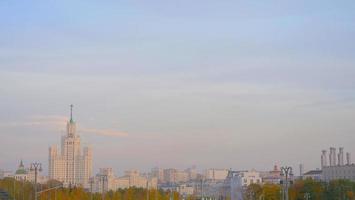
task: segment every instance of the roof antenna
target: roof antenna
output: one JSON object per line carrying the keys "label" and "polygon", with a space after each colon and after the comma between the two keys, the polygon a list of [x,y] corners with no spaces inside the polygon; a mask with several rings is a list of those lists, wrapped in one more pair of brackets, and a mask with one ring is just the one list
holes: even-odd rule
{"label": "roof antenna", "polygon": [[73,121],[72,114],[73,108],[73,104],[71,104],[70,107],[70,121]]}

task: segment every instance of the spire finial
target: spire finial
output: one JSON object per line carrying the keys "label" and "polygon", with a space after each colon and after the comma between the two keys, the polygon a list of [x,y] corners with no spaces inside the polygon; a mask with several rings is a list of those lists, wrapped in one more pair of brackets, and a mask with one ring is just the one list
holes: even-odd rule
{"label": "spire finial", "polygon": [[70,107],[70,121],[73,121],[72,113],[73,109],[73,104],[71,104]]}

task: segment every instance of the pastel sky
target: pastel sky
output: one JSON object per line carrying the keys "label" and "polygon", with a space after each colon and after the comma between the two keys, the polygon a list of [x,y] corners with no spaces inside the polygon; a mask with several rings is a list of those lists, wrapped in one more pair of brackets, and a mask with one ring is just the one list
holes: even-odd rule
{"label": "pastel sky", "polygon": [[199,168],[271,169],[274,164],[291,165],[295,167],[302,162],[307,170],[320,166],[320,150],[341,146],[355,155],[355,2],[326,0],[270,1],[185,0],[173,1],[160,0],[140,1],[136,0],[122,1],[65,1],[24,1],[2,0],[0,7],[0,169],[14,169],[21,158],[27,163],[37,160],[47,166],[48,146],[59,143],[69,115],[69,105],[74,104],[74,115],[83,143],[91,145],[94,151],[94,168],[111,167],[117,172],[132,168],[146,170],[154,166],[183,168],[195,165]]}

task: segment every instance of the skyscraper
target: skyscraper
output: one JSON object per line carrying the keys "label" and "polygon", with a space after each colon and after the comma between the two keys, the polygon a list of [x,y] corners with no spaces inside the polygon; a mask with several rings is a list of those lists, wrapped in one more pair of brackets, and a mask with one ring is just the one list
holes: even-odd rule
{"label": "skyscraper", "polygon": [[80,136],[76,134],[76,124],[73,119],[72,113],[73,105],[71,107],[70,119],[67,123],[67,135],[62,136],[61,145],[61,151],[59,154],[57,146],[51,146],[49,149],[49,178],[57,180],[63,182],[64,186],[80,186],[88,188],[89,184],[89,179],[92,175],[92,150],[88,147],[84,147],[83,152],[81,154]]}

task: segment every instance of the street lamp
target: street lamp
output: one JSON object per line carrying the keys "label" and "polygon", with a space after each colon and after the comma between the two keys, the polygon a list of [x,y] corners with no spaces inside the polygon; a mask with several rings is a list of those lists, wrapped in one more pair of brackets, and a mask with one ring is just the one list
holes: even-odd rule
{"label": "street lamp", "polygon": [[31,163],[30,170],[30,171],[34,171],[35,175],[35,200],[38,200],[37,193],[37,180],[38,172],[41,172],[42,170],[42,168],[41,163],[35,162],[33,163]]}
{"label": "street lamp", "polygon": [[288,194],[289,184],[293,184],[292,183],[291,177],[293,177],[292,168],[293,167],[285,166],[283,167],[281,167],[281,171],[280,175],[282,179],[281,179],[280,183],[283,187],[283,192],[282,199],[284,200],[288,200]]}
{"label": "street lamp", "polygon": [[309,200],[310,198],[310,193],[305,193],[304,196],[305,200]]}
{"label": "street lamp", "polygon": [[205,179],[201,178],[201,200],[204,200],[204,187],[203,189],[204,184],[204,180]]}
{"label": "street lamp", "polygon": [[93,190],[94,178],[92,177],[93,178],[89,178],[90,188],[90,200],[93,200]]}
{"label": "street lamp", "polygon": [[108,180],[108,179],[107,175],[102,174],[100,175],[100,179],[102,182],[102,200],[106,199],[105,198],[105,182],[109,181]]}

